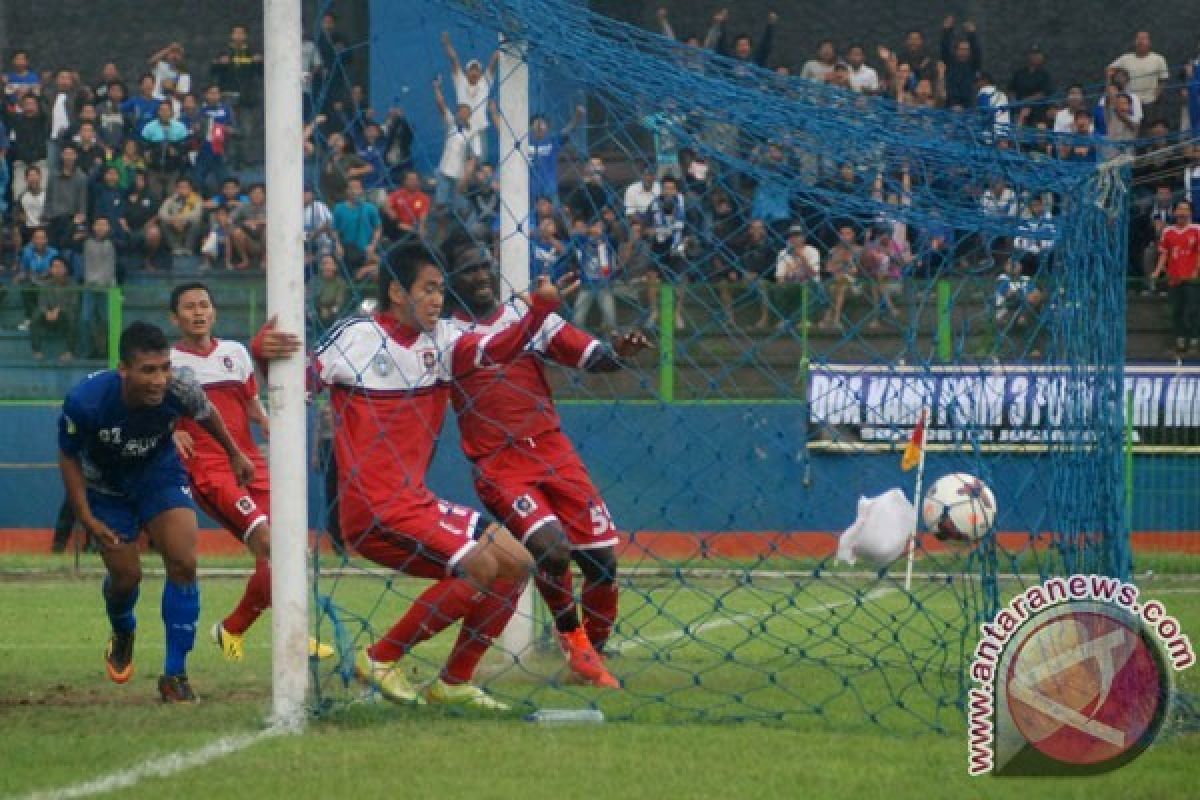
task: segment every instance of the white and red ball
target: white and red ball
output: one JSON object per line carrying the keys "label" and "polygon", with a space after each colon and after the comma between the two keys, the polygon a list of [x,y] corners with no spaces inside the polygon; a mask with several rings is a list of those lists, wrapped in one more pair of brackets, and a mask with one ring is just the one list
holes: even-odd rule
{"label": "white and red ball", "polygon": [[993,492],[980,478],[967,473],[950,473],[936,480],[926,494],[921,507],[922,519],[927,530],[933,532],[937,538],[944,541],[965,542],[977,541],[991,531],[995,522],[997,508]]}

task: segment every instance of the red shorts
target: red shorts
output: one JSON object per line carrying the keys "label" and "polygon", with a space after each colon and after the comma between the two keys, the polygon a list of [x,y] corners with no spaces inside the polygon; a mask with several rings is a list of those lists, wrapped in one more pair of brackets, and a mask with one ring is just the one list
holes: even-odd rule
{"label": "red shorts", "polygon": [[605,503],[567,437],[559,431],[549,431],[530,440],[522,440],[500,452],[476,463],[475,487],[478,495],[490,512],[506,525],[523,544],[533,532],[549,523],[558,522],[564,530],[573,549],[592,549],[615,546],[618,542],[617,532]]}
{"label": "red shorts", "polygon": [[196,466],[191,479],[196,501],[200,508],[245,544],[248,535],[259,525],[268,521],[270,506],[270,485],[265,465],[256,465],[256,475],[253,481],[245,486],[239,486],[227,466],[223,469],[209,469],[202,466]]}
{"label": "red shorts", "polygon": [[346,540],[359,554],[377,564],[415,576],[438,580],[453,574],[455,567],[472,548],[483,531],[480,511],[441,500],[430,494],[425,498],[418,498],[416,502],[392,505],[381,513],[378,523],[359,534],[345,536]]}

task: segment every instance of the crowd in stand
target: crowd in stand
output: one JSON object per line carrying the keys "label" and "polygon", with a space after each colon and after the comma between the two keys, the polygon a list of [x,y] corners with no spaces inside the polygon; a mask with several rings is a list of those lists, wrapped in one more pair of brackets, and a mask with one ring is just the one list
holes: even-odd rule
{"label": "crowd in stand", "polygon": [[[1003,181],[964,189],[980,214],[1021,218],[1019,237],[985,241],[936,222],[917,230],[899,220],[917,176],[874,173],[854,164],[823,165],[809,178],[824,189],[870,197],[897,214],[831,217],[799,201],[794,187],[727,174],[671,135],[677,108],[662,108],[640,120],[655,156],[638,161],[599,146],[613,134],[589,129],[591,153],[570,143],[586,112],[581,106],[560,126],[535,114],[522,147],[529,161],[531,260],[533,274],[578,273],[583,284],[573,310],[581,325],[598,308],[600,330],[616,331],[621,299],[640,308],[644,324],[703,325],[700,315],[730,320],[738,303],[753,304],[757,330],[788,330],[812,310],[821,329],[877,328],[900,316],[907,279],[988,265],[996,277],[995,318],[1021,320],[1045,301],[1037,280],[1057,244],[1057,198],[1039,194],[1018,197]],[[97,354],[95,299],[81,304],[73,283],[96,289],[116,284],[129,271],[167,272],[181,258],[224,272],[267,268],[265,186],[237,177],[260,157],[262,58],[239,25],[224,52],[194,76],[179,42],[152,54],[134,89],[113,63],[90,85],[70,69],[39,73],[24,52],[14,53],[5,76],[0,199],[12,232],[0,269],[0,283],[20,299],[36,356],[47,333],[61,330],[83,355]],[[1139,154],[1132,245],[1148,293],[1161,291],[1160,235],[1176,218],[1177,201],[1200,197],[1200,149],[1178,144],[1200,127],[1200,61],[1190,59],[1175,82],[1147,32],[1136,33],[1133,50],[1111,61],[1102,90],[1054,84],[1041,47],[1030,46],[1027,62],[1002,85],[987,72],[982,35],[972,22],[945,18],[937,51],[931,53],[920,30],[910,31],[899,49],[824,41],[803,64],[779,64],[773,57],[777,16],[769,15],[759,36],[730,34],[730,12],[720,10],[703,36],[677,36],[664,9],[657,17],[663,35],[735,60],[906,105],[983,114],[999,147],[1016,147],[1046,158],[1096,162],[1135,145]],[[350,310],[353,283],[370,281],[388,246],[419,236],[436,242],[460,225],[482,240],[497,242],[503,208],[490,143],[503,122],[495,105],[496,59],[462,63],[449,34],[442,37],[450,81],[437,80],[431,90],[444,121],[443,131],[415,131],[400,107],[377,117],[364,88],[346,79],[347,46],[327,14],[314,41],[305,42],[306,98],[304,225],[314,324],[321,330]],[[1186,345],[1200,348],[1200,297],[1173,291],[1185,279],[1166,269]],[[782,142],[756,147],[753,158],[787,167],[798,157]],[[658,320],[662,282],[692,284],[675,295],[674,320]],[[415,169],[418,135],[442,155],[429,175]],[[712,297],[711,310],[689,310],[688,294]],[[863,296],[868,310],[851,319],[846,301]],[[1184,93],[1181,114],[1169,115],[1175,88]],[[609,173],[632,178],[614,185]]]}

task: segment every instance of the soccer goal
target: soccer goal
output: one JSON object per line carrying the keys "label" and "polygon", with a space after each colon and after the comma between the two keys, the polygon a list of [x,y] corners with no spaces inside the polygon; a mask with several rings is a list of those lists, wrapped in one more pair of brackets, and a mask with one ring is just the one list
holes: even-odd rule
{"label": "soccer goal", "polygon": [[[540,420],[553,396],[563,435],[545,448],[546,427],[493,430],[488,447],[472,439],[487,420],[506,419],[485,393],[461,388],[462,371],[449,369],[453,399],[410,433],[438,441],[427,475],[407,471],[400,436],[349,447],[346,396],[357,386],[395,386],[396,355],[383,346],[330,399],[318,393],[311,407],[317,542],[310,559],[310,631],[337,645],[338,658],[311,664],[311,700],[325,714],[380,697],[361,681],[360,652],[385,638],[437,576],[405,574],[364,557],[360,531],[346,528],[346,492],[391,462],[397,493],[419,480],[447,504],[480,510],[534,539],[547,505],[575,546],[569,575],[526,589],[504,633],[481,624],[492,646],[471,679],[519,715],[546,708],[599,709],[610,719],[668,721],[766,720],[786,725],[876,726],[895,732],[962,729],[968,656],[979,624],[1026,583],[1074,571],[1129,575],[1123,448],[1125,174],[1122,167],[1049,159],[1002,115],[931,111],[788,77],[598,15],[573,0],[371,2],[369,28],[353,35],[329,2],[307,24],[305,121],[311,185],[328,214],[305,210],[305,236],[309,339],[337,349],[348,326],[365,325],[411,294],[380,296],[378,274],[396,268],[394,254],[425,246],[447,272],[445,316],[458,315],[460,331],[493,331],[465,274],[487,254],[500,301],[530,290],[539,276],[580,285],[557,313],[586,336],[572,344],[557,328],[539,329],[526,354],[546,380],[507,387]],[[838,559],[838,535],[855,520],[859,499],[899,488],[920,506],[900,457],[925,414],[926,482],[953,471],[980,476],[995,492],[995,526],[975,543],[955,546],[919,532],[908,589],[904,563]],[[437,681],[465,643],[455,627],[404,650],[397,667],[413,687]],[[563,592],[619,689],[591,686],[564,654]],[[600,370],[593,354],[632,333],[643,333],[651,347],[622,349]],[[395,398],[365,393],[353,413],[386,417]],[[598,556],[615,530],[614,563]],[[578,489],[584,468],[595,494]]]}

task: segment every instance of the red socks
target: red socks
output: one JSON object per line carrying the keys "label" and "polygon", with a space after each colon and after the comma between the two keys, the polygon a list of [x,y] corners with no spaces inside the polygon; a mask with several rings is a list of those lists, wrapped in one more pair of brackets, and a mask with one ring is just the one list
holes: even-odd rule
{"label": "red socks", "polygon": [[574,630],[580,626],[574,598],[571,572],[569,568],[559,577],[540,571],[535,574],[535,582],[539,592],[546,603],[555,621],[556,630],[564,633]]}
{"label": "red socks", "polygon": [[257,620],[263,611],[271,605],[271,574],[269,561],[265,559],[256,559],[255,570],[247,582],[243,596],[233,611],[221,624],[230,634],[241,635]]}
{"label": "red socks", "polygon": [[522,585],[516,582],[496,580],[489,591],[482,594],[474,603],[464,618],[460,633],[441,676],[446,683],[459,684],[470,681],[480,660],[495,638],[502,632],[515,611]]}
{"label": "red socks", "polygon": [[368,648],[368,655],[374,661],[391,662],[400,658],[417,644],[428,639],[448,627],[468,613],[473,608],[473,599],[478,590],[466,580],[446,578],[437,582],[420,594],[406,613],[391,629],[385,637]]}
{"label": "red socks", "polygon": [[590,641],[597,652],[601,652],[611,635],[618,608],[618,588],[615,582],[603,582],[593,583],[585,580],[581,595],[581,604],[583,611],[583,625]]}

